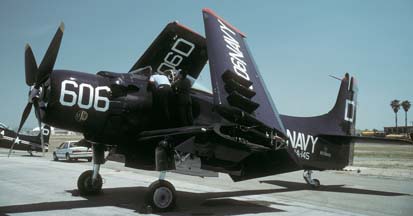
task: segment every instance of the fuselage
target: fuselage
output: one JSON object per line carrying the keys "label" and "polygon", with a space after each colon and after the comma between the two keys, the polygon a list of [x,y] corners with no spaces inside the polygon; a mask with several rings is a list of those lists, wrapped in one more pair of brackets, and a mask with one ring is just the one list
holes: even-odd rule
{"label": "fuselage", "polygon": [[[136,151],[153,151],[153,148],[139,149],[137,139],[140,132],[160,129],[159,122],[155,121],[157,114],[152,106],[152,93],[148,84],[148,76],[143,74],[100,72],[96,75],[72,71],[59,70],[52,73],[50,79],[50,85],[47,89],[45,96],[45,107],[41,118],[46,124],[65,129],[83,133],[88,140],[106,144],[126,147],[127,151],[131,151],[130,145],[133,145]],[[325,127],[335,126],[340,119],[336,121],[327,115],[313,118],[304,118],[281,115],[280,117],[286,129],[288,139],[288,148],[295,153],[294,156],[278,156],[271,153],[260,157],[277,158],[276,164],[289,164],[287,168],[277,167],[277,172],[283,172],[290,171],[305,167],[317,169],[343,168],[348,162],[347,153],[340,157],[340,152],[347,149],[344,142],[332,147],[330,143],[317,137],[326,131]],[[191,92],[192,102],[192,108],[195,125],[210,125],[226,121],[214,111],[213,95],[193,88]],[[172,118],[178,108],[175,104],[172,96],[170,103],[170,110]],[[291,161],[295,161],[295,165],[291,165]]]}
{"label": "fuselage", "polygon": [[[13,147],[13,149],[17,150],[32,151],[36,151],[41,152],[42,150],[41,146],[40,137],[38,136],[26,135],[22,135],[20,134],[17,140],[17,133],[12,130],[5,128],[1,128],[0,126],[0,147],[2,148],[6,148],[10,149],[13,143],[16,142],[16,143]],[[48,130],[44,133],[48,133],[43,137],[47,140],[46,147],[45,145],[47,151],[48,147],[48,138],[50,131]]]}

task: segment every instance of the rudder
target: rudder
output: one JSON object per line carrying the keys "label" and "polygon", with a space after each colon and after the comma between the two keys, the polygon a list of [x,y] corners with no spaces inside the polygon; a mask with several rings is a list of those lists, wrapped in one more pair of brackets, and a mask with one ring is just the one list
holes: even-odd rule
{"label": "rudder", "polygon": [[48,144],[49,142],[50,137],[51,133],[51,127],[49,125],[45,125],[42,129],[41,131],[42,132],[37,135],[37,137],[38,143],[42,143],[41,142],[40,136],[43,135],[43,140],[45,144]]}
{"label": "rudder", "polygon": [[341,135],[354,135],[355,133],[356,116],[357,98],[358,87],[356,79],[352,76],[350,76],[347,72],[341,82],[339,93],[335,104],[331,111],[327,114],[329,118],[334,119],[341,119],[341,123],[338,123],[343,126],[341,131],[345,133]]}

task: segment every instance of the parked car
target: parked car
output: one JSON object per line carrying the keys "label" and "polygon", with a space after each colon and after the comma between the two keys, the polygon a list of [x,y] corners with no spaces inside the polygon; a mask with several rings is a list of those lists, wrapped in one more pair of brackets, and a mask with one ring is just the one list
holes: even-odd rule
{"label": "parked car", "polygon": [[66,141],[61,144],[53,153],[53,160],[58,161],[56,160],[63,159],[64,159],[68,161],[80,159],[87,159],[89,162],[92,161],[92,157],[93,153],[91,148],[86,147],[79,145],[78,141]]}

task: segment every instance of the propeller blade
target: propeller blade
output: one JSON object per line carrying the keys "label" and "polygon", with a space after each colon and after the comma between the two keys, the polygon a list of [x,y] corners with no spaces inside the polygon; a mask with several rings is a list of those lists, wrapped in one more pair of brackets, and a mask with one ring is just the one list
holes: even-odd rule
{"label": "propeller blade", "polygon": [[53,69],[58,53],[63,35],[64,29],[64,23],[62,22],[59,27],[52,40],[47,50],[45,55],[42,60],[40,64],[38,73],[36,79],[36,83],[35,87],[38,88],[42,82],[46,80],[49,76]]}
{"label": "propeller blade", "polygon": [[44,141],[42,127],[40,112],[40,108],[38,102],[38,100],[35,100],[33,104],[35,108],[36,115],[38,120],[38,124],[40,133],[41,144],[42,150],[42,155],[45,156]]}
{"label": "propeller blade", "polygon": [[22,128],[22,127],[27,119],[30,113],[32,108],[32,104],[30,102],[28,103],[27,104],[23,112],[21,120],[19,126],[17,133],[18,135],[19,133]]}
{"label": "propeller blade", "polygon": [[10,157],[10,155],[13,149],[15,144],[17,143],[19,139],[18,136],[22,128],[22,127],[27,119],[30,113],[32,108],[32,105],[29,101],[26,106],[23,112],[22,116],[17,133],[16,138],[15,138],[11,147],[8,154],[8,157]]}
{"label": "propeller blade", "polygon": [[36,80],[37,70],[37,64],[33,53],[31,48],[29,44],[26,44],[25,51],[25,65],[26,83],[28,86],[32,86]]}
{"label": "propeller blade", "polygon": [[15,144],[19,142],[18,134],[17,133],[16,137],[13,142],[10,149],[9,148],[8,156],[9,158],[11,154]]}

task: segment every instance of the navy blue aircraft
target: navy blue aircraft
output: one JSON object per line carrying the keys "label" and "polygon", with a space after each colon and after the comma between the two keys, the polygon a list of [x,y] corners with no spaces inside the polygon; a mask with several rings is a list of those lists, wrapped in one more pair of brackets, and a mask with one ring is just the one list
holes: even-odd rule
{"label": "navy blue aircraft", "polygon": [[[347,74],[342,78],[337,100],[333,108],[326,114],[314,117],[294,117],[279,114],[249,51],[245,41],[246,35],[208,9],[203,9],[206,38],[176,22],[169,23],[127,74],[104,71],[93,74],[67,70],[53,70],[63,34],[63,23],[58,29],[42,61],[38,67],[30,46],[26,45],[25,54],[26,84],[32,87],[29,96],[29,101],[23,113],[19,128],[20,130],[33,106],[39,121],[56,127],[83,133],[86,142],[93,147],[93,168],[81,174],[77,183],[79,192],[83,195],[98,194],[102,189],[102,179],[99,173],[100,166],[105,162],[104,153],[105,149],[111,149],[111,153],[123,155],[125,166],[140,169],[161,171],[160,178],[148,187],[147,202],[155,209],[163,212],[171,209],[175,206],[176,198],[174,186],[164,179],[165,171],[176,170],[189,159],[198,163],[200,170],[228,173],[234,181],[238,181],[300,170],[304,170],[304,179],[311,186],[318,187],[321,182],[311,177],[312,170],[342,169],[349,163],[356,119],[357,85],[355,79]],[[170,70],[185,72],[189,80],[196,80],[208,59],[212,84],[212,92],[207,92],[194,88],[190,89],[192,125],[180,125],[176,119],[180,109],[172,93],[168,109],[172,118],[166,122],[159,118],[159,108],[153,102],[156,97],[149,83],[149,77],[155,73],[162,73]],[[186,174],[194,174],[188,169]]]}
{"label": "navy blue aircraft", "polygon": [[[10,149],[9,156],[13,149],[26,151],[32,156],[34,152],[48,152],[48,146],[50,135],[50,126],[46,125],[44,126],[39,134],[35,136],[31,135],[20,135],[18,136],[16,132],[8,128],[4,125],[0,125],[0,147]],[[43,137],[43,147],[41,140]]]}

